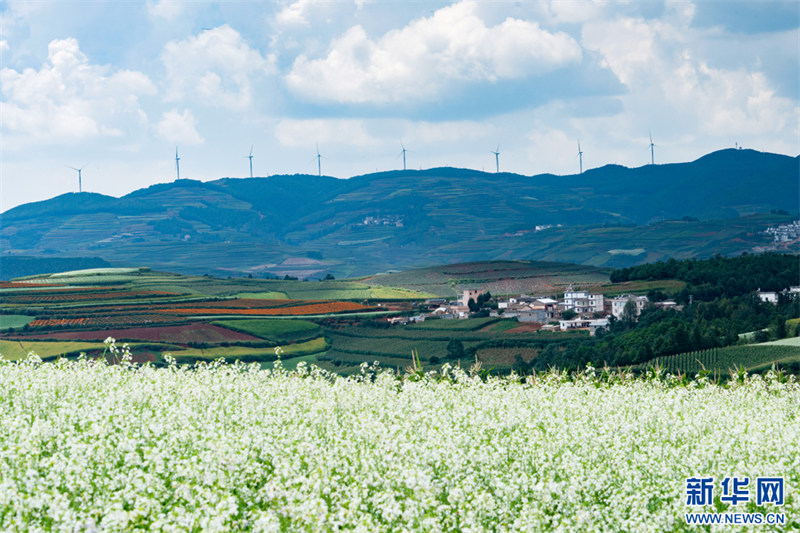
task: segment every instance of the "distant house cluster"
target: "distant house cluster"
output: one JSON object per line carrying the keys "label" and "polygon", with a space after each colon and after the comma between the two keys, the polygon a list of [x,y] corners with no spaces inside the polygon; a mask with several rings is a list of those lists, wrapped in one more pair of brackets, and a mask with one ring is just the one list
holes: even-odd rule
{"label": "distant house cluster", "polygon": [[780,296],[782,294],[791,300],[800,294],[800,286],[792,286],[782,291],[763,291],[760,289],[757,290],[757,295],[761,301],[766,303],[777,304]]}
{"label": "distant house cluster", "polygon": [[773,236],[773,241],[778,243],[794,241],[800,237],[800,220],[794,221],[788,224],[770,227],[766,229],[766,233]]}
{"label": "distant house cluster", "polygon": [[[617,320],[636,320],[645,308],[650,305],[658,308],[682,310],[682,306],[673,301],[651,302],[643,295],[626,294],[610,298],[584,290],[575,290],[571,284],[564,292],[561,298],[555,299],[548,296],[536,296],[524,294],[508,296],[504,298],[494,299],[496,306],[492,305],[490,311],[483,310],[484,316],[514,318],[519,322],[535,325],[536,329],[555,331],[586,330],[593,336],[599,328],[607,328],[612,317]],[[463,290],[456,299],[438,298],[427,299],[420,307],[420,314],[413,316],[396,317],[388,319],[391,324],[404,324],[422,322],[429,318],[452,319],[467,319],[476,312],[476,302],[481,302],[490,297],[485,289],[472,288]],[[771,293],[759,293],[765,301],[777,300],[777,295],[773,298]],[[800,293],[800,287],[792,287],[792,291]]]}
{"label": "distant house cluster", "polygon": [[363,219],[362,224],[366,226],[377,225],[389,225],[397,227],[403,227],[403,217],[399,215],[388,215],[386,216],[367,216]]}

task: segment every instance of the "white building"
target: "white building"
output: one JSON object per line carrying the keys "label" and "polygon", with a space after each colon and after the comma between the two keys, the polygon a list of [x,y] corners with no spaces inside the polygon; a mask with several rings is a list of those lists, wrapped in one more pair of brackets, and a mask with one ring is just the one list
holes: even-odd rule
{"label": "white building", "polygon": [[609,322],[607,318],[597,319],[590,320],[590,319],[575,318],[571,320],[559,320],[559,328],[563,331],[567,331],[573,329],[587,329],[590,331],[590,335],[594,336],[597,330],[598,329],[607,327]]}
{"label": "white building", "polygon": [[571,284],[564,294],[563,306],[565,310],[572,310],[578,314],[593,313],[602,313],[604,310],[604,297],[600,294],[591,294],[587,291],[574,291]]}
{"label": "white building", "polygon": [[778,303],[778,293],[769,291],[762,291],[759,289],[757,293],[762,302],[776,304]]}
{"label": "white building", "polygon": [[628,295],[623,295],[612,299],[612,315],[621,320],[626,305],[630,300],[634,303],[636,307],[635,315],[638,317],[649,300],[646,296]]}

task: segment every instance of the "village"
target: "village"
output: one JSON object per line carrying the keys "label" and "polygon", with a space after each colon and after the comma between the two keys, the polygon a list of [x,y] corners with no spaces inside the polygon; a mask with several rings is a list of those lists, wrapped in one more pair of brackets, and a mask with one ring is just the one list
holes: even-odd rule
{"label": "village", "polygon": [[592,294],[588,291],[574,289],[571,284],[565,291],[562,298],[556,299],[544,296],[534,296],[523,294],[494,299],[485,289],[464,289],[456,301],[443,298],[427,299],[419,308],[422,312],[413,316],[394,317],[389,319],[390,324],[406,324],[420,322],[430,319],[464,319],[476,316],[515,318],[518,322],[538,325],[541,331],[556,331],[585,330],[594,336],[598,329],[607,327],[612,317],[619,320],[626,316],[635,321],[646,305],[651,303],[656,307],[682,309],[682,306],[673,301],[649,302],[648,296],[629,294],[608,298],[601,294]]}
{"label": "village", "polygon": [[[560,331],[583,330],[594,336],[599,328],[607,328],[612,318],[616,320],[628,319],[635,321],[648,304],[656,308],[681,310],[685,307],[671,300],[651,302],[646,295],[626,294],[608,298],[601,294],[592,294],[588,291],[575,289],[570,285],[559,300],[544,296],[519,295],[494,298],[486,289],[464,289],[458,299],[435,298],[429,299],[419,306],[420,313],[410,316],[390,317],[388,323],[401,325],[423,322],[427,319],[464,319],[479,316],[514,318],[519,322],[539,325],[538,329],[542,331]],[[792,286],[782,291],[756,291],[756,296],[764,303],[777,304],[780,294],[790,299],[800,294],[800,286]]]}

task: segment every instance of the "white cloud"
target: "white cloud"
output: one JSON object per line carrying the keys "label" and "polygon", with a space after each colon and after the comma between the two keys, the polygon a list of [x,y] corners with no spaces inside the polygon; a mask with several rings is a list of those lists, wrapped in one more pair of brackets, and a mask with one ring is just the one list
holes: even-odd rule
{"label": "white cloud", "polygon": [[582,43],[587,49],[598,52],[602,57],[602,65],[609,67],[630,92],[621,97],[625,110],[622,120],[645,131],[655,123],[672,125],[670,129],[724,138],[743,138],[750,135],[783,132],[787,135],[797,136],[797,122],[800,113],[795,101],[777,96],[763,73],[742,68],[721,68],[710,65],[696,45],[702,36],[690,26],[692,10],[679,4],[673,14],[665,19],[657,21],[629,18],[589,23],[583,26]]}
{"label": "white cloud", "polygon": [[348,103],[374,103],[383,104],[407,100],[430,100],[438,98],[452,82],[496,82],[500,80],[517,79],[554,70],[582,59],[579,44],[565,33],[551,33],[539,27],[536,23],[510,18],[495,26],[488,27],[478,15],[476,2],[464,1],[436,11],[431,17],[416,19],[402,29],[390,31],[378,40],[372,40],[360,25],[353,26],[331,44],[327,56],[320,59],[310,59],[303,55],[298,57],[286,79],[289,87],[297,94],[312,101]]}
{"label": "white cloud", "polygon": [[168,21],[174,21],[181,15],[187,2],[185,2],[174,0],[161,0],[157,1],[149,0],[146,4],[149,14],[154,17],[158,18],[162,18]]}
{"label": "white cloud", "polygon": [[34,136],[39,140],[74,140],[97,135],[121,136],[123,130],[146,124],[147,119],[139,104],[139,95],[155,94],[155,87],[147,76],[139,72],[124,70],[112,72],[110,67],[90,64],[88,59],[80,50],[77,40],[70,38],[50,42],[48,49],[48,59],[39,70],[28,68],[20,72],[10,68],[0,70],[2,100],[3,129],[16,134]]}
{"label": "white cloud", "polygon": [[317,2],[314,0],[298,0],[285,5],[283,8],[278,14],[276,18],[277,22],[282,25],[308,25],[308,15],[310,10]]}
{"label": "white cloud", "polygon": [[0,52],[5,52],[10,50],[10,47],[7,41],[5,40],[0,40]]}
{"label": "white cloud", "polygon": [[190,110],[186,109],[180,114],[177,109],[173,110],[163,113],[162,119],[158,124],[156,128],[157,133],[164,139],[174,143],[193,145],[203,143],[204,139],[199,134],[196,129],[196,119]]}
{"label": "white cloud", "polygon": [[195,99],[205,104],[233,110],[244,110],[251,106],[253,99],[253,86],[256,79],[274,71],[274,57],[262,57],[260,52],[251,48],[237,31],[226,24],[180,42],[171,42],[167,44],[162,55],[162,59],[167,69],[168,90],[166,100],[172,102]]}

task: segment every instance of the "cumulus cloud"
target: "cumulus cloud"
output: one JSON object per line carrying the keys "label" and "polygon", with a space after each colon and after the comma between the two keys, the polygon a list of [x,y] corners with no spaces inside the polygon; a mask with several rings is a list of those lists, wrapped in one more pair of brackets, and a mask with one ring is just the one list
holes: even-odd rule
{"label": "cumulus cloud", "polygon": [[308,25],[308,15],[311,9],[317,2],[314,0],[298,0],[287,4],[286,4],[276,17],[277,22],[282,25]]}
{"label": "cumulus cloud", "polygon": [[195,99],[205,104],[221,107],[232,110],[244,110],[252,105],[254,81],[261,77],[274,71],[274,58],[262,56],[260,52],[250,47],[236,30],[225,24],[213,29],[204,31],[198,35],[179,42],[171,42],[166,45],[162,57],[167,73],[168,90],[165,100],[172,102]]}
{"label": "cumulus cloud", "polygon": [[158,124],[156,128],[157,133],[163,138],[171,142],[190,145],[203,143],[204,139],[199,134],[196,129],[196,119],[190,110],[186,109],[181,113],[176,109],[162,113],[162,119]]}
{"label": "cumulus cloud", "polygon": [[763,73],[754,70],[720,68],[710,65],[696,48],[697,32],[689,28],[693,11],[679,5],[672,18],[657,21],[629,18],[586,24],[583,29],[582,40],[585,47],[600,54],[604,65],[611,69],[619,79],[629,90],[629,94],[623,97],[627,116],[662,117],[680,125],[686,131],[719,136],[735,134],[759,134],[783,130],[798,118],[798,108],[790,99],[778,97]]}
{"label": "cumulus cloud", "polygon": [[402,29],[390,31],[377,40],[371,39],[360,25],[353,26],[331,44],[326,57],[312,60],[304,55],[298,57],[286,79],[289,88],[301,97],[312,101],[354,104],[363,103],[384,104],[409,100],[419,101],[437,99],[453,83],[485,82],[492,83],[504,80],[514,80],[548,72],[581,60],[581,49],[576,41],[564,32],[553,33],[539,27],[537,23],[511,18],[489,28],[478,15],[476,2],[465,1],[438,10],[431,17],[416,19]]}
{"label": "cumulus cloud", "polygon": [[18,134],[34,136],[38,139],[78,139],[100,135],[118,136],[133,126],[146,124],[147,118],[139,104],[139,96],[156,93],[155,86],[147,76],[139,72],[124,70],[112,71],[110,67],[93,65],[81,51],[77,39],[68,38],[51,42],[48,47],[48,58],[39,70],[29,68],[19,71],[9,68],[0,69],[0,91],[4,130]]}

